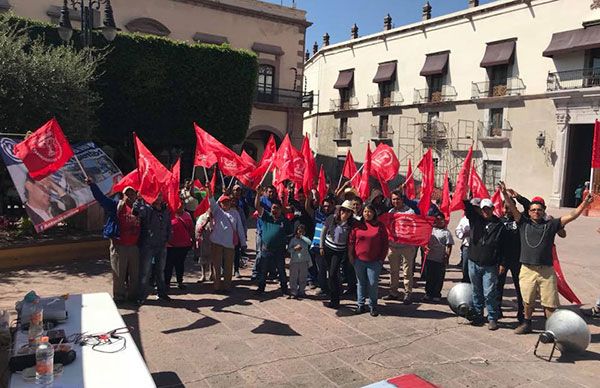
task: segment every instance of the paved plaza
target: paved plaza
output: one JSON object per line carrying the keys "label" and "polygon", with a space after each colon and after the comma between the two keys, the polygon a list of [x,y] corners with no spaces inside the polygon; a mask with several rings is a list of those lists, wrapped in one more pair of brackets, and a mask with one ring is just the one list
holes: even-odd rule
{"label": "paved plaza", "polygon": [[[210,283],[196,284],[197,273],[189,270],[186,275],[187,293],[175,289],[172,303],[152,300],[139,309],[125,308],[120,310],[125,322],[131,326],[139,348],[158,386],[164,387],[295,386],[327,387],[332,386],[356,387],[405,373],[414,373],[443,387],[597,387],[600,383],[600,320],[588,321],[592,336],[592,343],[585,354],[564,356],[551,363],[536,358],[532,352],[538,335],[517,336],[511,331],[515,324],[515,299],[511,283],[499,331],[491,332],[485,327],[472,327],[455,317],[445,303],[404,305],[400,302],[381,302],[381,315],[374,318],[366,314],[355,317],[352,313],[353,300],[344,300],[338,311],[323,307],[322,301],[312,296],[297,302],[281,297],[276,284],[270,284],[264,296],[254,296],[249,269],[245,269],[233,292],[228,296],[212,294]],[[105,257],[94,261],[83,261],[4,272],[0,275],[0,308],[13,308],[15,301],[32,289],[43,295],[71,293],[111,292],[110,267]],[[557,242],[563,269],[571,286],[584,303],[593,303],[600,292],[600,235],[596,231],[600,224],[598,219],[584,217],[567,227],[568,238]],[[454,264],[448,271],[443,294],[459,280],[459,271]],[[384,296],[389,282],[389,275],[383,275],[379,295]],[[415,291],[417,301],[424,294],[421,283]],[[533,327],[539,331],[544,326],[538,318]],[[452,263],[458,263],[458,249],[454,249]],[[559,215],[566,210],[550,210],[550,214]],[[551,348],[544,346],[540,351],[547,355]],[[453,216],[452,231],[458,219]]]}

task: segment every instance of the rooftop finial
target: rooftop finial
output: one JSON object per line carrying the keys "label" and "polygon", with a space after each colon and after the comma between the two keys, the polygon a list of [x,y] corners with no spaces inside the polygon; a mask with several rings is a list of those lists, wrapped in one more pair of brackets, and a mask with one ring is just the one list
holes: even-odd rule
{"label": "rooftop finial", "polygon": [[392,18],[389,13],[384,17],[384,30],[391,30],[392,26]]}
{"label": "rooftop finial", "polygon": [[358,30],[359,32],[358,26],[354,23],[351,29],[351,38],[354,39],[358,38]]}
{"label": "rooftop finial", "polygon": [[422,19],[423,21],[431,19],[431,15],[432,7],[429,2],[428,0],[423,7],[422,12]]}

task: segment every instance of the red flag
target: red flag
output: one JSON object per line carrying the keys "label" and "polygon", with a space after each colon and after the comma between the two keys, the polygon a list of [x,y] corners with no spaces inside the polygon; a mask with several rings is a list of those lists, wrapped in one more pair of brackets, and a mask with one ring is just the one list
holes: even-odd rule
{"label": "red flag", "polygon": [[181,205],[181,200],[179,195],[180,173],[180,159],[179,157],[172,167],[170,172],[171,172],[170,182],[166,188],[166,197],[165,199],[171,211],[174,213],[178,210]]}
{"label": "red flag", "polygon": [[194,218],[196,218],[205,213],[210,207],[208,196],[206,196],[199,204],[194,212]]}
{"label": "red flag", "polygon": [[431,198],[433,193],[434,185],[434,168],[432,152],[429,148],[418,165],[418,169],[421,170],[422,175],[421,190],[421,196],[419,202],[419,209],[422,215],[427,215],[431,204]]}
{"label": "red flag", "polygon": [[300,152],[296,149],[292,145],[288,135],[286,135],[278,151],[274,164],[277,169],[277,181],[281,182],[287,179],[291,180],[297,186],[302,186],[305,167],[305,162]]}
{"label": "red flag", "polygon": [[197,141],[195,153],[194,166],[210,167],[219,161],[218,160],[214,150],[223,145],[194,122],[194,127],[196,135]]}
{"label": "red flag", "polygon": [[416,197],[415,185],[414,180],[411,162],[409,158],[408,163],[407,174],[405,184],[405,194],[408,199],[415,199]]}
{"label": "red flag", "polygon": [[552,248],[553,264],[554,270],[556,274],[557,280],[557,284],[558,292],[567,300],[572,303],[578,304],[582,304],[578,297],[577,297],[569,286],[563,273],[561,268],[556,249],[554,244]]}
{"label": "red flag", "polygon": [[256,164],[252,157],[247,154],[245,150],[242,150],[242,153],[240,157],[241,160],[246,166],[247,171],[250,166],[249,171],[242,174],[237,174],[236,177],[241,183],[250,188],[255,189],[255,177],[254,173],[256,170]]}
{"label": "red flag", "polygon": [[215,168],[213,170],[213,174],[211,178],[210,185],[210,191],[212,195],[214,195],[216,187],[217,177],[217,170],[216,165]]}
{"label": "red flag", "polygon": [[592,159],[591,164],[591,168],[600,168],[600,121],[596,118],[595,122],[593,142]]}
{"label": "red flag", "polygon": [[286,184],[285,185],[283,181],[280,181],[275,184],[276,188],[279,198],[281,201],[282,205],[284,208],[288,206],[289,198],[289,191]]}
{"label": "red flag", "polygon": [[114,193],[122,192],[125,188],[129,186],[133,188],[137,191],[139,191],[140,182],[138,170],[136,169],[129,173],[113,186],[112,191]]}
{"label": "red flag", "polygon": [[74,154],[61,128],[54,117],[46,123],[23,141],[14,146],[14,154],[22,160],[28,171],[31,178],[35,180],[40,180],[50,175],[60,169]]}
{"label": "red flag", "polygon": [[470,189],[474,198],[478,198],[482,199],[486,198],[490,199],[489,193],[483,182],[481,178],[478,174],[474,166],[473,166],[471,170],[470,185]]}
{"label": "red flag", "polygon": [[327,194],[327,189],[325,173],[322,165],[321,164],[320,168],[318,180],[318,185],[317,189],[321,203],[323,202]]}
{"label": "red flag", "polygon": [[266,165],[267,167],[270,165],[277,153],[277,148],[275,140],[273,135],[270,135],[270,136],[266,145],[260,162],[259,165],[260,166]]}
{"label": "red flag", "polygon": [[376,177],[381,177],[385,182],[392,180],[396,175],[400,166],[400,164],[392,148],[384,143],[380,143],[372,154],[372,160],[371,173]]}
{"label": "red flag", "polygon": [[305,135],[301,149],[301,153],[304,159],[306,167],[305,172],[303,178],[303,190],[306,195],[314,188],[314,184],[317,171],[316,170],[316,163],[311,149],[310,148],[310,143],[308,138],[309,137]]}
{"label": "red flag", "polygon": [[135,133],[133,134],[137,160],[137,167],[140,179],[139,195],[149,204],[153,203],[156,199],[159,193],[163,192],[163,197],[165,197],[167,188],[171,180],[171,172],[161,164],[139,139]]}
{"label": "red flag", "polygon": [[449,181],[448,172],[445,173],[442,195],[442,201],[440,206],[440,210],[447,220],[451,219],[450,218],[450,200],[449,185]]}
{"label": "red flag", "polygon": [[494,213],[497,217],[501,217],[504,216],[504,208],[503,201],[501,193],[500,188],[497,188],[497,189],[491,198],[494,208]]}
{"label": "red flag", "polygon": [[391,198],[391,191],[390,193],[388,182],[383,179],[379,174],[377,174],[377,178],[379,182],[384,198]]}
{"label": "red flag", "polygon": [[427,246],[430,240],[432,231],[434,218],[420,215],[399,213],[384,213],[378,218],[386,227],[390,241],[398,244],[418,246]]}
{"label": "red flag", "polygon": [[360,198],[364,201],[370,196],[369,177],[371,174],[371,161],[372,157],[370,148],[370,144],[368,142],[365,158],[364,165],[358,191]]}
{"label": "red flag", "polygon": [[352,179],[351,186],[357,190],[360,184],[361,178],[360,174],[357,174],[357,170],[356,165],[350,150],[348,150],[342,173],[343,177],[350,179]]}
{"label": "red flag", "polygon": [[453,197],[450,206],[450,211],[464,209],[463,199],[466,197],[468,189],[468,183],[471,169],[472,155],[472,145],[469,149],[462,167],[457,177],[456,185]]}
{"label": "red flag", "polygon": [[203,188],[202,184],[201,183],[198,179],[195,179],[193,183],[193,186],[199,190],[202,190]]}

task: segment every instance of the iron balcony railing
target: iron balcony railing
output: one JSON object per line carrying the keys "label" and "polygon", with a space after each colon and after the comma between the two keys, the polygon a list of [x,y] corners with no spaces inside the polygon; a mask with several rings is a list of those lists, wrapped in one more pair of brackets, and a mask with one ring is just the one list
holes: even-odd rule
{"label": "iron balcony railing", "polygon": [[257,92],[255,96],[255,102],[264,103],[274,104],[298,107],[302,106],[303,98],[303,94],[301,91],[285,89],[275,88],[257,88]]}
{"label": "iron balcony railing", "polygon": [[523,94],[526,87],[522,80],[517,77],[511,77],[506,79],[506,83],[490,83],[490,81],[476,82],[472,82],[472,99],[478,99],[492,97],[517,96]]}
{"label": "iron balcony railing", "polygon": [[371,139],[374,140],[392,140],[392,136],[394,133],[393,127],[390,125],[384,125],[372,124],[371,127]]}
{"label": "iron balcony railing", "polygon": [[600,87],[600,67],[589,68],[574,70],[554,72],[549,72],[547,80],[547,91],[552,91],[596,87]]}
{"label": "iron balcony railing", "polygon": [[418,124],[419,136],[419,140],[424,143],[431,143],[444,142],[448,140],[448,124],[440,121],[434,121]]}
{"label": "iron balcony railing", "polygon": [[502,120],[501,124],[491,120],[486,122],[480,121],[478,123],[478,134],[480,139],[485,138],[491,139],[492,138],[509,138],[512,127],[508,120]]}
{"label": "iron balcony railing", "polygon": [[428,88],[414,90],[414,104],[433,103],[439,103],[443,102],[454,101],[457,95],[457,93],[454,87],[450,85],[443,85],[441,90],[432,90]]}
{"label": "iron balcony railing", "polygon": [[379,93],[374,95],[368,95],[368,102],[367,104],[368,108],[377,108],[398,106],[402,104],[404,101],[403,97],[401,93],[397,91],[392,91],[390,96],[383,96]]}
{"label": "iron balcony railing", "polygon": [[333,133],[333,140],[336,141],[348,141],[351,139],[352,131],[351,127],[345,126],[341,127],[335,127],[332,129]]}
{"label": "iron balcony railing", "polygon": [[347,100],[337,99],[330,99],[330,111],[339,111],[355,109],[358,105],[358,101],[356,97],[351,97],[351,98]]}

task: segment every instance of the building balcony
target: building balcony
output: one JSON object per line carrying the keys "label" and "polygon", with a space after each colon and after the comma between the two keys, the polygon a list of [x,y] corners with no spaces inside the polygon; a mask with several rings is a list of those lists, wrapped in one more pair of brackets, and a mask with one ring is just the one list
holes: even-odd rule
{"label": "building balcony", "polygon": [[332,128],[333,136],[333,141],[337,143],[350,143],[352,134],[352,130],[350,127],[346,126],[344,127],[336,127]]}
{"label": "building balcony", "polygon": [[472,99],[493,98],[512,96],[519,96],[524,94],[526,87],[522,80],[517,77],[510,77],[512,78],[507,78],[506,83],[490,83],[489,81],[477,82],[472,82]]}
{"label": "building balcony", "polygon": [[442,143],[446,143],[448,140],[448,124],[440,121],[434,121],[430,122],[417,124],[418,128],[418,137],[421,142],[428,145]]}
{"label": "building balcony", "polygon": [[428,88],[414,90],[414,97],[413,104],[435,103],[439,103],[453,101],[455,100],[457,95],[456,91],[454,87],[450,85],[443,85],[441,90],[432,90]]}
{"label": "building balcony", "polygon": [[547,91],[554,91],[576,89],[595,87],[600,87],[600,68],[589,68],[574,70],[555,72],[549,72],[547,80]]}
{"label": "building balcony", "polygon": [[274,88],[264,89],[266,88],[257,89],[254,102],[287,106],[296,107],[303,107],[303,95],[302,91],[285,89]]}
{"label": "building balcony", "polygon": [[382,108],[400,106],[404,101],[403,97],[401,93],[397,91],[393,91],[389,96],[383,96],[379,93],[374,95],[367,95],[368,99],[367,106],[369,108]]}
{"label": "building balcony", "polygon": [[342,111],[356,109],[358,106],[358,101],[356,97],[351,97],[351,98],[347,100],[337,99],[330,99],[330,110],[331,112],[338,111]]}
{"label": "building balcony", "polygon": [[480,121],[478,123],[478,138],[484,145],[488,145],[501,144],[506,143],[510,141],[510,136],[512,132],[513,128],[508,120],[502,120],[502,124],[491,121],[484,122]]}
{"label": "building balcony", "polygon": [[383,125],[371,124],[371,140],[380,142],[391,141],[394,133],[393,127],[390,125]]}

